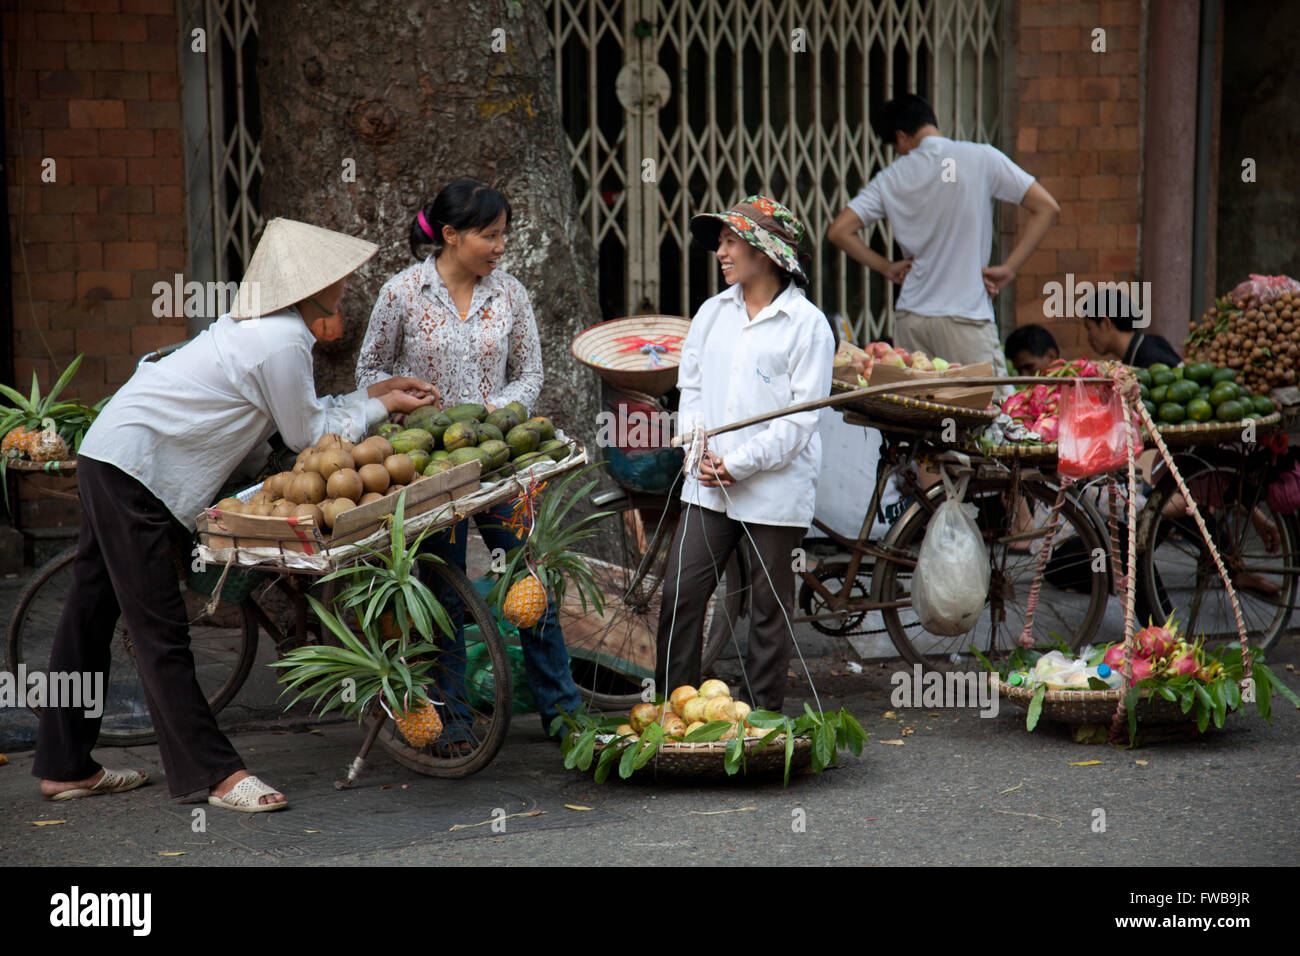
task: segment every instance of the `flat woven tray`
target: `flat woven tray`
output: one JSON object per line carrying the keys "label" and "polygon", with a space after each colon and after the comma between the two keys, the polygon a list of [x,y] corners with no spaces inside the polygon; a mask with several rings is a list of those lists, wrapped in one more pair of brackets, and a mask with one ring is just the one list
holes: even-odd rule
{"label": "flat woven tray", "polygon": [[[1168,446],[1182,446],[1216,444],[1240,440],[1246,421],[1228,423],[1199,423],[1175,425],[1158,425],[1160,435]],[[1281,415],[1278,411],[1253,420],[1257,434],[1267,434],[1281,429]]]}
{"label": "flat woven tray", "polygon": [[10,459],[6,467],[9,469],[24,472],[46,473],[66,475],[75,474],[77,463],[75,459],[71,460],[42,462],[36,462],[23,459]]}
{"label": "flat woven tray", "polygon": [[[958,426],[973,427],[983,426],[995,419],[998,412],[992,409],[978,409],[942,404],[908,397],[902,394],[878,393],[841,404],[838,408],[851,411],[881,423],[885,427],[892,422],[915,426],[941,427],[946,419],[953,419]],[[841,382],[832,382],[832,394],[857,390]]]}
{"label": "flat woven tray", "polygon": [[[1048,690],[1044,696],[1041,718],[1076,726],[1086,724],[1110,724],[1123,693],[1118,689],[1105,691],[1087,690]],[[1137,709],[1139,723],[1154,726],[1195,724],[1194,710],[1184,714],[1177,703],[1145,691]],[[1035,691],[998,681],[998,694],[1027,709]]]}
{"label": "flat woven tray", "polygon": [[[658,753],[638,772],[661,776],[706,777],[728,777],[724,765],[726,741],[701,743],[665,742],[661,744]],[[746,741],[744,768],[736,776],[783,774],[785,766],[785,741],[770,744],[760,749],[758,739]],[[812,744],[810,737],[796,737],[791,762],[791,773],[811,766]],[[594,753],[598,756],[607,744],[597,737]]]}

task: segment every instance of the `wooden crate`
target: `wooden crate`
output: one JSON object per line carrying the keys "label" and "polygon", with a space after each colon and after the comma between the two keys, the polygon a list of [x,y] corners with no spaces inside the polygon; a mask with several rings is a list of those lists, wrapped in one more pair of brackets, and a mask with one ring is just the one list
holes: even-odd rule
{"label": "wooden crate", "polygon": [[[197,517],[201,543],[213,550],[240,548],[270,548],[313,555],[337,546],[361,540],[380,529],[396,510],[398,495],[393,494],[343,513],[329,536],[309,518],[226,514],[215,508],[208,508]],[[419,478],[407,486],[404,513],[405,517],[413,517],[479,490],[481,462],[472,461],[432,476]],[[256,485],[237,496],[244,500],[261,487]]]}

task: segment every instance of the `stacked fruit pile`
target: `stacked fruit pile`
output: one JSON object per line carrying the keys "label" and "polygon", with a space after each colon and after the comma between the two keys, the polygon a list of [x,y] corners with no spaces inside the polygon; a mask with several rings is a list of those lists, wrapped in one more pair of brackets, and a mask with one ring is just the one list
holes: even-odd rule
{"label": "stacked fruit pile", "polygon": [[282,517],[311,517],[316,527],[331,530],[340,515],[349,510],[397,492],[419,477],[411,457],[395,451],[389,441],[381,436],[373,436],[355,445],[330,432],[299,453],[293,470],[269,476],[245,504],[236,498],[224,498],[215,507],[226,513]]}
{"label": "stacked fruit pile", "polygon": [[430,476],[473,460],[481,461],[482,475],[491,478],[507,477],[520,469],[545,459],[561,461],[568,456],[570,449],[567,443],[556,438],[554,426],[546,417],[528,417],[528,410],[520,403],[511,403],[490,413],[481,404],[462,404],[443,410],[427,406],[407,415],[404,425],[386,423],[377,427],[376,433],[390,441],[395,452],[409,455],[418,474]]}
{"label": "stacked fruit pile", "polygon": [[[76,373],[81,363],[79,354],[63,372],[52,388],[43,396],[34,371],[29,396],[0,383],[0,399],[8,400],[9,405],[0,403],[0,463],[12,459],[24,459],[41,463],[67,460],[74,457],[83,437],[107,399],[91,407],[77,400],[59,399],[59,395]],[[0,476],[4,470],[0,464]]]}
{"label": "stacked fruit pile", "polygon": [[1212,422],[1229,423],[1259,418],[1272,414],[1276,407],[1270,398],[1262,394],[1253,395],[1236,381],[1239,374],[1237,369],[1218,367],[1209,362],[1197,362],[1174,369],[1160,362],[1147,368],[1135,370],[1144,404],[1158,424],[1173,425]]}
{"label": "stacked fruit pile", "polygon": [[711,722],[725,722],[733,725],[718,739],[727,740],[739,737],[762,737],[770,731],[751,727],[746,720],[752,709],[746,702],[733,700],[728,686],[721,680],[711,679],[703,682],[698,689],[687,684],[676,688],[663,704],[639,703],[630,710],[628,723],[620,726],[616,733],[636,739],[652,724],[658,724],[662,727],[665,737],[678,740]]}
{"label": "stacked fruit pile", "polygon": [[1252,392],[1263,392],[1275,387],[1297,384],[1300,367],[1300,284],[1286,277],[1252,276],[1209,308],[1198,322],[1193,323],[1186,341],[1185,356],[1197,362],[1206,362],[1237,371],[1242,385]]}
{"label": "stacked fruit pile", "polygon": [[[1059,436],[1059,408],[1063,384],[1038,384],[1030,386],[1025,386],[1002,401],[1002,410],[1015,422],[1023,425],[1036,434],[1043,443],[1056,442]],[[1102,371],[1096,364],[1086,359],[1080,359],[1073,362],[1059,359],[1049,365],[1042,373],[1045,377],[1054,378],[1076,377],[1085,378],[1101,377]]]}
{"label": "stacked fruit pile", "polygon": [[909,368],[919,371],[943,371],[960,367],[941,358],[928,356],[919,350],[911,352],[884,342],[871,342],[863,349],[849,343],[842,343],[837,352],[834,363],[837,368],[852,366],[857,369],[860,387],[868,384],[872,368],[877,364],[901,368]]}

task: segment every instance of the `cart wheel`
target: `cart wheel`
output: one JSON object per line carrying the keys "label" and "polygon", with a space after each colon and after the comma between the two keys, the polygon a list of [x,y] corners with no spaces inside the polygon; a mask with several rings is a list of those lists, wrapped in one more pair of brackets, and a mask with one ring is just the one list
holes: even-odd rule
{"label": "cart wheel", "polygon": [[[1177,465],[1233,581],[1250,645],[1267,651],[1285,630],[1300,592],[1300,527],[1294,515],[1277,515],[1268,506],[1263,463],[1237,454],[1227,461],[1216,454],[1210,457],[1195,455],[1180,456]],[[1176,612],[1183,634],[1204,636],[1211,642],[1239,640],[1235,616],[1214,561],[1194,520],[1181,509],[1181,496],[1171,473],[1165,472],[1148,498],[1139,522],[1139,586],[1143,589],[1154,617],[1161,621]]]}
{"label": "cart wheel", "polygon": [[[965,500],[978,506],[976,521],[989,551],[991,574],[987,606],[974,630],[957,636],[938,636],[923,629],[910,603],[912,574],[929,519],[946,494],[941,483],[931,487],[925,502],[914,503],[891,529],[881,547],[892,559],[876,558],[873,576],[872,603],[901,602],[901,606],[881,608],[887,631],[906,662],[938,670],[978,670],[982,665],[969,650],[972,645],[991,660],[1008,655],[1018,644],[1048,517],[1058,489],[1044,482],[1021,480],[1021,493],[1029,511],[1030,528],[1009,542],[1018,509],[1008,507],[1006,480],[994,479],[971,480]],[[1072,648],[1081,647],[1097,633],[1106,608],[1110,580],[1105,568],[1107,550],[1092,520],[1071,493],[1063,501],[1052,556],[1046,567],[1033,622],[1034,645],[1055,644],[1059,636]]]}
{"label": "cart wheel", "polygon": [[[255,660],[258,629],[250,599],[239,606],[220,602],[211,616],[206,613],[207,596],[182,588],[190,623],[190,647],[194,656],[198,680],[214,714],[231,701],[248,676]],[[10,620],[6,649],[6,669],[16,674],[19,663],[25,663],[29,670],[45,670],[49,664],[55,630],[71,589],[76,553],[75,546],[56,556],[37,572],[20,596]],[[115,626],[99,741],[100,745],[123,746],[146,744],[155,740],[143,686],[135,667],[134,650],[123,621],[119,620]]]}
{"label": "cart wheel", "polygon": [[[679,512],[668,498],[622,495],[597,498],[598,509],[613,512],[594,527],[596,533],[580,545],[605,597],[604,615],[582,612],[580,604],[567,600],[560,616],[577,686],[593,706],[604,709],[626,709],[642,699],[643,681],[653,678],[656,661],[656,636],[661,605],[663,579]],[[748,593],[748,575],[739,548],[733,554],[706,609],[701,661],[707,669],[733,638],[734,625],[743,615]]]}
{"label": "cart wheel", "polygon": [[447,668],[435,669],[439,683],[437,691],[430,687],[430,696],[437,699],[440,694],[456,698],[466,715],[460,726],[467,737],[463,754],[447,732],[450,723],[445,700],[439,709],[444,721],[444,738],[422,748],[411,745],[387,716],[370,716],[363,720],[368,729],[378,719],[385,721],[376,740],[402,765],[425,775],[448,778],[462,778],[477,772],[492,761],[504,741],[510,722],[513,704],[513,682],[510,662],[493,614],[464,572],[444,561],[428,564],[427,571],[436,579],[429,584],[435,595],[449,589],[463,602],[465,609],[465,627],[477,626],[491,671],[456,675]]}

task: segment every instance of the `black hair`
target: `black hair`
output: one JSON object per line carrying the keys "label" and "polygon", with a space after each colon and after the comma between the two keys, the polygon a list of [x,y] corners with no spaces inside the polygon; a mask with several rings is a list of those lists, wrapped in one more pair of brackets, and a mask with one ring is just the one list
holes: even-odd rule
{"label": "black hair", "polygon": [[887,144],[892,145],[895,140],[895,132],[900,130],[907,135],[912,135],[924,126],[929,125],[938,126],[938,121],[929,103],[921,97],[907,92],[886,102],[880,107],[872,125],[877,136]]}
{"label": "black hair", "polygon": [[1035,324],[1029,324],[1017,328],[1007,337],[1005,351],[1006,355],[1012,358],[1024,350],[1037,357],[1045,357],[1049,350],[1055,350],[1059,353],[1059,346],[1050,332],[1042,326]]}
{"label": "black hair", "polygon": [[1106,289],[1098,288],[1087,296],[1080,312],[1083,319],[1099,324],[1102,318],[1109,319],[1114,327],[1120,332],[1132,332],[1134,327],[1132,309],[1127,295],[1113,283],[1101,283]]}
{"label": "black hair", "polygon": [[430,236],[423,228],[417,215],[410,228],[409,243],[414,258],[423,258],[419,248],[431,244],[435,257],[442,252],[444,244],[442,230],[445,225],[460,230],[482,229],[492,224],[504,213],[509,226],[512,213],[510,204],[502,193],[480,181],[469,178],[458,178],[441,189],[432,201],[424,206],[421,211],[434,235]]}

